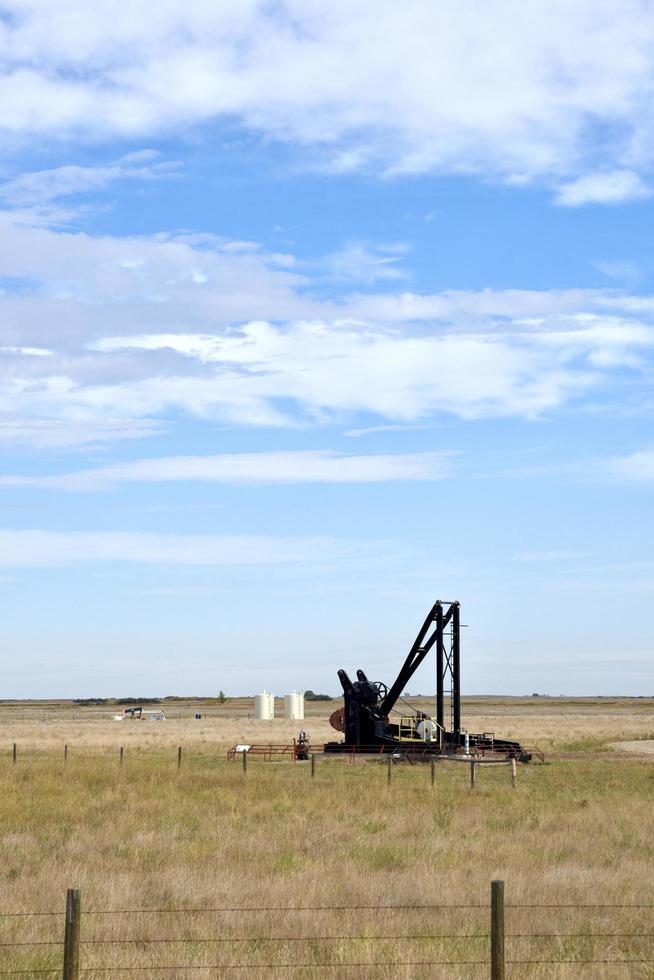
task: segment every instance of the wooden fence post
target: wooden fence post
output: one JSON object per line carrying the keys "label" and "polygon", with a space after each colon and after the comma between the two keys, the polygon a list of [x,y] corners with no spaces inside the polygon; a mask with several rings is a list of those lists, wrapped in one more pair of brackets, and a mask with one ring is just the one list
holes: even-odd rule
{"label": "wooden fence post", "polygon": [[177,769],[179,770],[181,769],[182,761],[182,746],[178,746],[177,761]]}
{"label": "wooden fence post", "polygon": [[511,782],[513,789],[517,788],[517,764],[515,758],[512,757],[510,760],[510,774]]}
{"label": "wooden fence post", "polygon": [[244,750],[242,753],[242,766],[243,774],[246,774],[247,770],[247,751]]}
{"label": "wooden fence post", "polygon": [[68,889],[67,894],[65,924],[63,974],[63,980],[79,980],[79,949],[80,935],[81,901],[80,891],[76,889]]}
{"label": "wooden fence post", "polygon": [[470,766],[470,787],[472,791],[475,787],[476,783],[476,764],[474,759],[471,759]]}
{"label": "wooden fence post", "polygon": [[431,786],[433,787],[435,783],[436,763],[434,759],[432,759],[431,762]]}
{"label": "wooden fence post", "polygon": [[491,971],[490,976],[491,980],[505,980],[504,923],[504,881],[495,879],[491,884],[491,918],[490,929],[491,951]]}
{"label": "wooden fence post", "polygon": [[311,777],[315,779],[315,753],[311,753]]}
{"label": "wooden fence post", "polygon": [[64,746],[64,763],[68,762],[67,761],[68,751],[68,746],[66,743]]}
{"label": "wooden fence post", "polygon": [[17,760],[17,745],[14,741],[13,746],[13,764],[16,764]]}
{"label": "wooden fence post", "polygon": [[392,766],[392,757],[390,753],[387,758],[387,783],[389,786],[391,782]]}
{"label": "wooden fence post", "polygon": [[122,745],[120,748],[120,754],[119,758],[121,767],[123,765],[124,755],[124,749]]}

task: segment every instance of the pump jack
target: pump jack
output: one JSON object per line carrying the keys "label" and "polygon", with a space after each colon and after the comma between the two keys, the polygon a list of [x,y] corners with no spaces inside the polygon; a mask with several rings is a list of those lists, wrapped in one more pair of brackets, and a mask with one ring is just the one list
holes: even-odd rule
{"label": "pump jack", "polygon": [[[500,739],[489,733],[471,734],[461,728],[460,674],[460,602],[443,602],[439,600],[432,607],[395,680],[389,688],[383,682],[371,682],[360,668],[357,672],[357,681],[352,682],[344,669],[339,670],[338,674],[344,693],[344,708],[334,712],[330,720],[332,727],[345,733],[345,742],[329,742],[323,747],[326,753],[348,752],[364,754],[405,752],[410,756],[428,756],[469,752],[476,754],[497,753],[528,763],[532,757],[518,742]],[[415,672],[435,644],[436,650],[436,723],[420,712],[399,718],[398,722],[390,722],[389,716]],[[446,726],[445,695],[449,682],[449,730]]]}

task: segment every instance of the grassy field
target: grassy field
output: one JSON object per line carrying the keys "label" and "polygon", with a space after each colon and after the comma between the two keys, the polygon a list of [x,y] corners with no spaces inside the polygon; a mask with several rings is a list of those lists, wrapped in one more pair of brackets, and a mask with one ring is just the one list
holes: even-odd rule
{"label": "grassy field", "polygon": [[[0,706],[0,912],[62,910],[67,887],[80,887],[84,910],[82,967],[103,969],[83,976],[261,976],[391,978],[488,976],[488,967],[463,961],[487,959],[489,880],[504,878],[507,904],[556,907],[507,909],[509,934],[577,933],[581,938],[511,938],[507,948],[508,959],[654,959],[654,940],[606,934],[654,933],[654,909],[564,909],[564,905],[608,904],[654,906],[654,842],[652,812],[654,758],[611,749],[612,742],[654,737],[654,703],[646,699],[465,699],[463,716],[469,730],[487,730],[542,746],[549,764],[520,767],[514,792],[505,767],[482,769],[472,793],[466,765],[439,762],[433,789],[428,766],[394,765],[390,786],[383,763],[319,758],[314,780],[308,764],[251,761],[247,773],[225,760],[225,748],[237,741],[286,741],[297,733],[298,723],[255,723],[247,700],[220,705],[175,704],[166,722],[111,722],[112,708],[76,708],[62,703]],[[618,966],[598,963],[553,966],[521,963],[509,967],[509,977],[653,977],[654,962]],[[62,916],[0,918],[0,943],[60,940]],[[61,947],[2,947],[2,970],[43,970],[61,963]],[[316,746],[335,735],[326,722],[335,702],[313,704],[304,725]],[[311,907],[355,907],[339,910],[182,913],[184,909]],[[462,905],[456,909],[383,909],[390,905]],[[157,908],[158,914],[107,915],[96,912]],[[190,942],[144,944],[129,940],[183,938]],[[214,969],[187,971],[182,966],[212,964]],[[182,769],[177,772],[177,745],[184,746]],[[310,964],[294,970],[269,964]],[[18,743],[18,761],[12,764],[11,745]],[[119,766],[118,746],[125,746],[125,762]],[[458,965],[429,965],[439,960],[460,961]],[[154,967],[150,972],[132,972],[137,965]],[[464,939],[406,938],[440,935]]]}

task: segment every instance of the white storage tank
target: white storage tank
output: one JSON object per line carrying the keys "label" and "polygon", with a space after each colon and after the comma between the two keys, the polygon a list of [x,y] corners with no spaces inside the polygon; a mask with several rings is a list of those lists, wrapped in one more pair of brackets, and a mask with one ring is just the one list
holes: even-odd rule
{"label": "white storage tank", "polygon": [[288,720],[304,720],[304,696],[302,692],[293,691],[292,693],[284,695],[284,717]]}
{"label": "white storage tank", "polygon": [[274,694],[265,691],[256,695],[254,700],[255,720],[273,720],[275,708],[274,701]]}

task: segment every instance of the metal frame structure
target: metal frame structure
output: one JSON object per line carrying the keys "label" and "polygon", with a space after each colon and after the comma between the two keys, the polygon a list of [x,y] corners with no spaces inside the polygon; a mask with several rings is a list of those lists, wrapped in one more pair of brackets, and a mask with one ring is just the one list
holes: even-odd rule
{"label": "metal frame structure", "polygon": [[431,609],[397,677],[380,706],[381,713],[388,715],[395,705],[402,691],[435,643],[436,645],[436,722],[440,729],[445,730],[445,701],[446,683],[449,678],[450,712],[450,731],[460,732],[460,604],[456,602],[443,603],[439,599]]}
{"label": "metal frame structure", "polygon": [[[362,753],[396,752],[399,748],[411,746],[412,750],[432,755],[444,752],[458,752],[465,746],[466,751],[495,752],[529,761],[530,755],[523,750],[519,743],[496,738],[487,734],[470,734],[461,728],[460,642],[460,602],[438,600],[431,608],[394,682],[388,687],[381,682],[371,682],[361,669],[357,670],[357,680],[353,682],[343,668],[337,671],[344,693],[344,709],[335,713],[330,720],[333,726],[346,734],[344,743],[330,742],[324,746],[325,752],[354,752]],[[437,738],[424,738],[425,728],[420,732],[420,720],[424,717],[418,712],[409,724],[414,737],[403,735],[403,720],[395,724],[389,717],[414,674],[434,646],[436,655],[436,724]],[[449,696],[449,730],[445,723],[445,695]]]}

